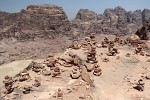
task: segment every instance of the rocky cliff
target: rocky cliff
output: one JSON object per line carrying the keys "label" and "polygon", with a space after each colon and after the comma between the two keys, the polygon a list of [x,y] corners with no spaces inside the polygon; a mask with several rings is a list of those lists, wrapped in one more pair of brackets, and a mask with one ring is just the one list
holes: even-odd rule
{"label": "rocky cliff", "polygon": [[139,10],[133,11],[135,12],[129,11],[127,11],[123,8],[119,6],[113,9],[111,8],[105,9],[105,10],[103,14],[97,14],[94,12],[87,9],[83,9],[79,10],[78,14],[72,22],[73,24],[73,28],[77,30],[76,31],[87,34],[92,32],[96,33],[113,34],[119,33],[122,34],[126,34],[135,33],[140,26],[141,28],[143,24],[150,16],[150,10],[146,9],[142,10],[144,11]]}
{"label": "rocky cliff", "polygon": [[57,35],[58,34],[64,34],[68,31],[70,30],[70,22],[69,22],[67,17],[66,14],[62,8],[54,5],[29,5],[26,10],[22,10],[18,13],[12,13],[0,12],[0,26],[1,30],[0,31],[0,39],[13,37],[18,39],[21,40],[30,39],[34,39],[35,37],[44,38],[51,38]]}
{"label": "rocky cliff", "polygon": [[78,36],[87,34],[92,33],[96,33],[101,34],[99,33],[110,34],[117,34],[115,33],[126,34],[134,33],[138,30],[137,29],[141,28],[143,24],[150,16],[150,10],[146,9],[142,10],[144,11],[139,10],[133,11],[127,11],[123,8],[119,6],[113,9],[111,8],[105,9],[104,13],[102,14],[98,14],[93,11],[91,11],[87,9],[80,9],[75,18],[75,19],[70,22],[68,19],[66,14],[64,10],[60,7],[54,5],[50,5],[44,4],[46,5],[32,5],[28,6],[24,11],[24,9],[22,10],[18,13],[12,13],[0,12],[0,41],[4,38],[15,38],[19,40],[34,40],[34,38],[53,38],[58,35],[62,34]]}
{"label": "rocky cliff", "polygon": [[140,37],[140,39],[145,40],[150,40],[150,18],[144,22],[143,26],[139,29],[136,31],[138,32],[134,33]]}

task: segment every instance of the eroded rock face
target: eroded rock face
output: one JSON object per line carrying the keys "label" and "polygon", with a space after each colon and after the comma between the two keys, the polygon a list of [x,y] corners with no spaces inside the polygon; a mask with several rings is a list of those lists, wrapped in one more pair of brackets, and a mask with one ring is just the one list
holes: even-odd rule
{"label": "eroded rock face", "polygon": [[114,14],[114,10],[110,8],[107,9],[106,8],[103,15],[107,17],[109,17],[113,15]]}
{"label": "eroded rock face", "polygon": [[149,19],[150,17],[150,10],[148,9],[144,9],[142,12],[143,17],[143,21],[145,21]]}
{"label": "eroded rock face", "polygon": [[141,38],[139,39],[145,40],[149,40],[150,38],[150,17],[147,21],[146,20],[144,24],[140,29],[139,28],[135,34],[139,36]]}
{"label": "eroded rock face", "polygon": [[76,16],[76,19],[83,21],[87,21],[87,22],[96,20],[97,14],[94,12],[87,9],[80,9]]}
{"label": "eroded rock face", "polygon": [[74,25],[73,29],[77,32],[80,32],[82,34],[88,34],[93,33],[93,32],[98,34],[102,33],[107,34],[114,34],[118,33],[123,34],[131,34],[136,32],[137,30],[137,28],[141,27],[145,20],[149,18],[150,16],[150,10],[146,9],[142,10],[144,11],[139,10],[133,11],[127,11],[123,8],[119,6],[113,9],[111,8],[105,9],[105,10],[103,14],[99,14],[97,15],[92,11],[86,10],[88,9],[83,9],[79,10],[79,11],[76,17],[73,21],[72,24]]}
{"label": "eroded rock face", "polygon": [[141,27],[144,22],[150,17],[150,10],[146,9],[142,10],[144,11],[138,10],[131,12],[132,11],[127,11],[123,8],[119,6],[113,9],[111,8],[106,9],[103,14],[97,14],[94,12],[87,9],[80,9],[75,18],[72,22],[69,21],[66,15],[66,14],[62,8],[54,5],[50,5],[44,4],[46,5],[31,5],[26,8],[28,9],[22,10],[18,13],[12,13],[0,12],[0,26],[1,30],[0,31],[0,41],[4,38],[11,38],[11,37],[15,38],[19,40],[34,40],[34,38],[54,38],[58,35],[61,34],[65,34],[70,35],[69,33],[74,36],[86,35],[91,33],[95,33],[100,34],[100,33],[109,34],[114,34],[118,33],[123,34],[129,34],[137,32],[137,28]]}
{"label": "eroded rock face", "polygon": [[133,23],[140,25],[143,23],[142,20],[142,11],[140,10],[136,10],[135,12],[134,10],[132,17],[133,15]]}
{"label": "eroded rock face", "polygon": [[21,10],[21,12],[17,13],[10,13],[0,12],[0,23],[1,21],[0,28],[2,29],[0,33],[1,33],[0,35],[1,39],[4,38],[14,37],[18,39],[34,39],[35,37],[46,38],[51,38],[57,34],[63,34],[68,31],[70,30],[70,22],[69,22],[67,17],[66,14],[62,8],[54,5],[29,5],[26,10]]}
{"label": "eroded rock face", "polygon": [[114,11],[115,13],[118,17],[118,22],[117,27],[120,31],[122,28],[125,28],[127,23],[127,14],[126,10],[119,6],[115,8]]}
{"label": "eroded rock face", "polygon": [[81,32],[79,33],[83,33],[86,32],[89,28],[89,26],[97,20],[97,14],[94,12],[87,9],[80,9],[75,18],[72,22],[72,26],[75,30],[76,28],[75,32],[77,30]]}

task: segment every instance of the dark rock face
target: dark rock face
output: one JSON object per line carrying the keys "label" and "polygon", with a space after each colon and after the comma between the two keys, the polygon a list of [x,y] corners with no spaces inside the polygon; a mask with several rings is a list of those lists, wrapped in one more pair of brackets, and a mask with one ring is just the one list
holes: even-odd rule
{"label": "dark rock face", "polygon": [[97,16],[97,14],[95,12],[91,11],[90,11],[87,9],[80,9],[76,16],[76,21],[77,19],[83,21],[88,22],[96,20]]}
{"label": "dark rock face", "polygon": [[142,20],[142,14],[141,10],[136,10],[135,12],[134,10],[132,17],[133,15],[133,23],[140,25],[143,23]]}
{"label": "dark rock face", "polygon": [[81,34],[87,32],[87,31],[89,28],[89,26],[97,20],[97,14],[94,12],[87,9],[80,9],[76,16],[77,17],[73,20],[72,24],[72,28],[76,30],[72,32],[77,34],[73,34],[75,35],[79,35],[81,32]]}
{"label": "dark rock face", "polygon": [[133,13],[134,12],[130,11],[128,12],[127,13],[127,22],[129,23],[133,23]]}
{"label": "dark rock face", "polygon": [[113,15],[114,15],[114,10],[110,8],[107,9],[106,8],[103,15],[106,17],[109,17]]}
{"label": "dark rock face", "polygon": [[144,22],[150,18],[150,10],[148,9],[144,9],[142,12],[143,18],[143,22]]}
{"label": "dark rock face", "polygon": [[117,7],[114,9],[115,13],[118,17],[117,29],[120,30],[121,33],[126,34],[125,31],[126,33],[127,19],[127,14],[126,10],[119,6],[120,7]]}
{"label": "dark rock face", "polygon": [[138,29],[136,33],[134,33],[140,37],[140,39],[145,40],[150,40],[150,18],[146,21],[145,22],[142,27],[143,28]]}
{"label": "dark rock face", "polygon": [[51,5],[29,5],[26,10],[21,10],[21,12],[17,13],[10,13],[0,12],[0,27],[2,30],[0,33],[1,40],[3,38],[8,38],[12,37],[23,40],[26,39],[34,39],[35,37],[44,38],[52,38],[54,35],[59,34],[65,34],[65,32],[70,30],[70,23],[67,18],[66,14],[62,8],[57,6]]}
{"label": "dark rock face", "polygon": [[81,9],[78,13],[76,17],[72,22],[72,23],[75,27],[72,28],[76,31],[81,32],[86,34],[93,33],[93,32],[99,34],[99,33],[110,34],[114,34],[118,33],[123,34],[128,34],[135,33],[137,30],[137,28],[141,27],[145,20],[149,18],[150,16],[150,10],[146,9],[142,10],[144,11],[138,10],[137,10],[133,12],[130,11],[128,12],[123,8],[119,6],[113,9],[110,8],[106,9],[105,10],[103,14],[98,14],[98,15],[92,11],[86,10],[88,9]]}

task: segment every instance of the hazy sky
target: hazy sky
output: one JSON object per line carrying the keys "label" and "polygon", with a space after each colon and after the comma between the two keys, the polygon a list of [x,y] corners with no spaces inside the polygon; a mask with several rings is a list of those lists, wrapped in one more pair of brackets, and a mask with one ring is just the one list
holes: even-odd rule
{"label": "hazy sky", "polygon": [[104,9],[109,8],[113,8],[117,6],[121,6],[127,10],[128,12],[129,10],[133,11],[137,9],[139,9],[143,10],[145,8],[150,9],[150,0],[0,0],[0,11],[13,12],[18,12],[22,9],[26,9],[26,6],[32,4],[50,4],[57,5],[61,7],[63,7],[67,14],[69,18],[69,19],[73,19],[79,10],[79,9],[83,8],[92,10],[99,14],[104,12]]}

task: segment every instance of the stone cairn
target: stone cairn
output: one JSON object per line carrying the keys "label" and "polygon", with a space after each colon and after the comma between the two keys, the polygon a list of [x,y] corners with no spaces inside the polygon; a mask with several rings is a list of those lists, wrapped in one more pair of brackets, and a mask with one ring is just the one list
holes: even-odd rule
{"label": "stone cairn", "polygon": [[81,75],[81,73],[79,67],[74,67],[73,70],[72,70],[70,75],[72,79],[78,79]]}
{"label": "stone cairn", "polygon": [[142,45],[138,45],[135,49],[135,54],[139,54],[143,56],[144,56],[144,52],[142,47],[140,46]]}
{"label": "stone cairn", "polygon": [[116,43],[121,46],[123,46],[127,43],[122,39],[121,40],[121,36],[118,34],[115,35],[114,43]]}
{"label": "stone cairn", "polygon": [[115,36],[117,37],[113,40],[115,41],[110,41],[106,36],[104,39],[101,43],[101,47],[104,48],[108,48],[108,52],[107,55],[110,56],[114,56],[118,53],[118,49],[114,47],[115,45],[115,43],[120,43],[120,37],[119,36]]}
{"label": "stone cairn", "polygon": [[115,37],[114,41],[115,43],[119,43],[120,39],[120,35],[118,34],[116,34]]}
{"label": "stone cairn", "polygon": [[96,56],[96,48],[91,47],[91,48],[88,52],[87,56],[87,60],[85,60],[89,63],[93,63],[91,64],[96,63],[97,63]]}
{"label": "stone cairn", "polygon": [[59,100],[63,100],[63,92],[59,87],[57,94],[57,99]]}
{"label": "stone cairn", "polygon": [[103,48],[107,48],[109,44],[109,41],[107,37],[105,37],[101,44]]}
{"label": "stone cairn", "polygon": [[31,66],[32,71],[37,72],[35,73],[40,73],[41,71],[42,70],[43,70],[45,66],[43,64],[32,61],[31,64],[32,62],[32,68]]}
{"label": "stone cairn", "polygon": [[118,49],[116,48],[114,48],[114,42],[112,41],[111,40],[108,47],[108,51],[107,55],[110,56],[114,56],[118,53]]}
{"label": "stone cairn", "polygon": [[5,76],[3,83],[4,83],[5,87],[4,94],[8,94],[12,92],[13,90],[13,85],[14,81],[12,77],[8,76]]}
{"label": "stone cairn", "polygon": [[95,64],[94,67],[93,75],[98,76],[100,76],[102,74],[102,70],[101,70],[99,65],[97,64]]}
{"label": "stone cairn", "polygon": [[25,69],[19,73],[19,78],[18,79],[20,82],[25,81],[31,78],[30,77],[30,76],[26,69]]}
{"label": "stone cairn", "polygon": [[94,64],[92,63],[97,63],[96,54],[96,43],[94,34],[91,34],[90,37],[90,41],[89,39],[90,46],[87,53],[87,58],[86,62],[90,63]]}
{"label": "stone cairn", "polygon": [[55,67],[53,71],[52,77],[60,77],[61,76],[61,72],[59,67]]}
{"label": "stone cairn", "polygon": [[137,86],[132,87],[135,89],[139,91],[144,91],[144,87],[145,83],[144,83],[143,79],[139,79],[137,83],[135,85]]}
{"label": "stone cairn", "polygon": [[76,49],[80,49],[80,45],[79,45],[78,41],[74,40],[72,43],[72,46],[71,44],[70,48],[78,50]]}
{"label": "stone cairn", "polygon": [[41,82],[39,78],[38,80],[37,76],[35,79],[35,84],[34,82],[33,86],[37,87],[41,86]]}

